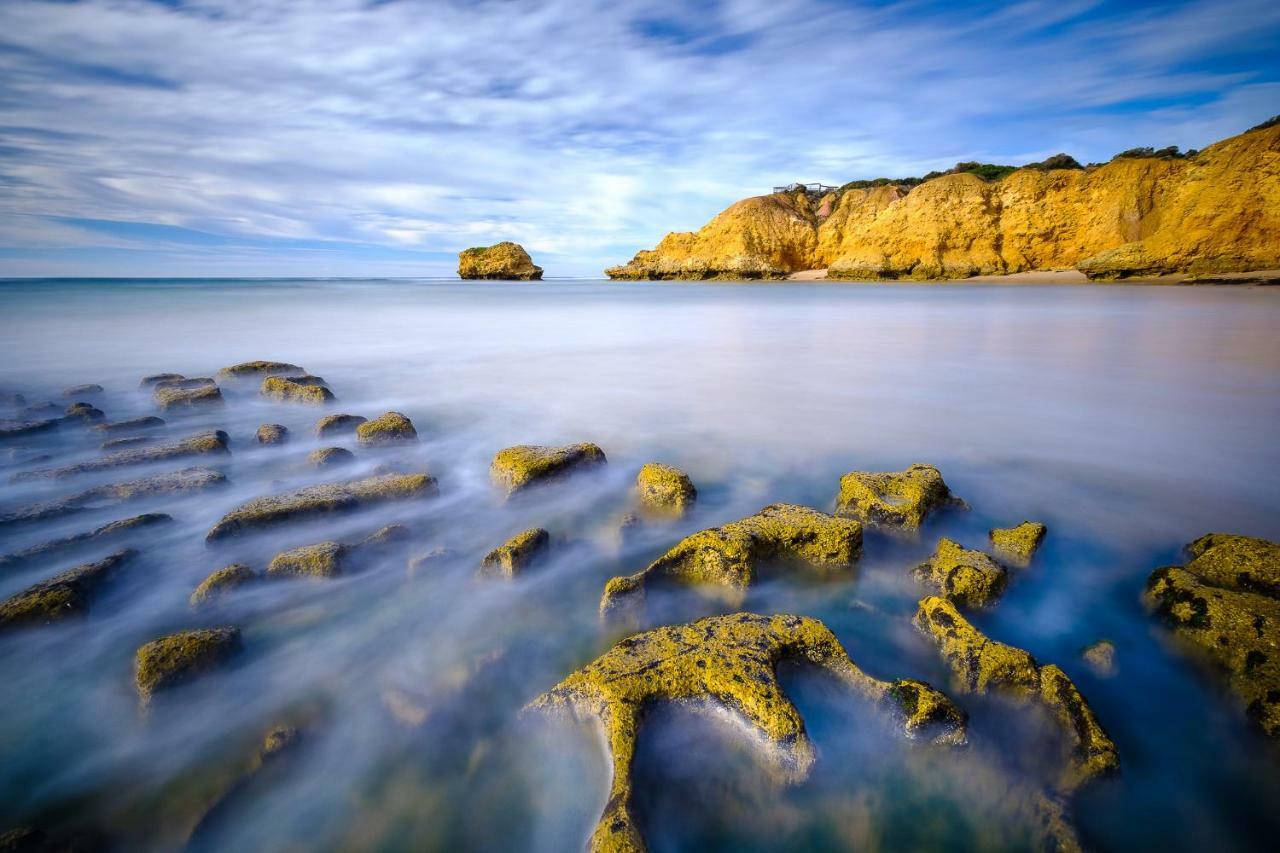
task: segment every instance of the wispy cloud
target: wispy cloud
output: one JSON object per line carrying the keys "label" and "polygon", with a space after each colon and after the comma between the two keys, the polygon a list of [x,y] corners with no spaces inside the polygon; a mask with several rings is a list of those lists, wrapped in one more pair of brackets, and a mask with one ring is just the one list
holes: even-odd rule
{"label": "wispy cloud", "polygon": [[694,228],[731,200],[792,178],[829,181],[916,173],[973,157],[1015,162],[1065,150],[1087,161],[1139,144],[1200,146],[1280,111],[1280,5],[1252,0],[1150,4],[1028,0],[1016,4],[842,3],[831,0],[644,0],[640,2],[263,0],[80,0],[6,0],[0,14],[0,274],[450,274],[458,249],[502,238],[522,241],[553,274],[590,275],[654,242],[669,228]]}

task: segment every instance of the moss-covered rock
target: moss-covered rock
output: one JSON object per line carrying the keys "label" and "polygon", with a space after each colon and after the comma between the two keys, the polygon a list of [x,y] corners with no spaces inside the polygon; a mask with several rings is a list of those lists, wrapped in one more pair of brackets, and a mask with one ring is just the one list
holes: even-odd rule
{"label": "moss-covered rock", "polygon": [[953,496],[937,468],[924,464],[914,464],[902,472],[874,472],[856,471],[845,474],[841,479],[839,493],[836,500],[836,514],[861,520],[866,523],[882,527],[897,528],[910,532],[917,531],[927,516],[934,511],[949,506],[964,506],[964,502]]}
{"label": "moss-covered rock", "polygon": [[349,450],[339,447],[329,447],[316,450],[310,453],[307,458],[308,464],[316,468],[340,467],[352,464],[355,460],[355,455]]}
{"label": "moss-covered rock", "polygon": [[799,564],[847,576],[862,555],[862,523],[833,516],[806,507],[787,504],[773,504],[746,518],[718,527],[702,530],[685,538],[639,573],[611,579],[606,585],[599,610],[605,617],[634,616],[643,604],[646,587],[653,583],[700,587],[733,606],[741,605],[747,588],[755,582],[760,568],[767,563]]}
{"label": "moss-covered rock", "polygon": [[692,509],[697,497],[697,491],[688,475],[680,469],[660,463],[646,463],[639,471],[636,482],[639,504],[642,510],[651,516],[681,518]]}
{"label": "moss-covered rock", "polygon": [[236,627],[221,627],[177,632],[151,641],[138,648],[135,659],[135,686],[145,706],[157,692],[169,690],[186,683],[206,673],[225,667],[241,648],[241,633]]}
{"label": "moss-covered rock", "polygon": [[171,522],[173,517],[162,513],[149,513],[111,522],[93,530],[44,542],[4,556],[0,558],[0,570],[14,569],[34,561],[49,558],[61,553],[81,550],[90,546],[107,542],[136,530],[149,528]]}
{"label": "moss-covered rock", "polygon": [[314,486],[278,495],[254,499],[226,514],[207,534],[206,539],[211,542],[294,522],[313,519],[330,514],[346,512],[391,501],[419,499],[437,494],[436,479],[424,473],[412,474],[387,474],[352,481]]}
{"label": "moss-covered rock", "polygon": [[153,392],[153,401],[162,411],[178,411],[195,408],[221,406],[224,402],[220,388],[215,385],[199,385],[195,387],[181,387],[181,384],[162,383],[155,385]]}
{"label": "moss-covered rock", "polygon": [[1115,675],[1115,646],[1111,641],[1104,639],[1091,644],[1082,650],[1081,657],[1094,673],[1100,677],[1107,678]]}
{"label": "moss-covered rock", "polygon": [[459,277],[465,280],[484,279],[511,280],[541,280],[543,272],[542,268],[535,266],[524,248],[515,242],[505,241],[486,247],[473,247],[459,253]]}
{"label": "moss-covered rock", "polygon": [[95,431],[111,435],[122,435],[140,432],[165,426],[165,420],[155,416],[145,416],[122,421],[98,424],[91,428]]}
{"label": "moss-covered rock", "polygon": [[1143,601],[1189,650],[1225,675],[1228,686],[1239,697],[1250,719],[1272,738],[1280,737],[1280,597],[1274,593],[1274,577],[1280,570],[1275,543],[1231,534],[1210,534],[1191,543],[1187,549],[1192,559],[1185,567],[1158,568],[1148,579]]}
{"label": "moss-covered rock", "polygon": [[217,430],[197,434],[181,439],[137,448],[120,450],[100,457],[73,465],[23,472],[10,479],[16,481],[66,477],[85,473],[206,455],[228,455],[228,433]]}
{"label": "moss-covered rock", "polygon": [[268,376],[262,382],[260,389],[261,396],[280,402],[289,402],[310,405],[322,405],[335,400],[335,396],[321,381],[313,381],[318,378],[305,376],[297,377]]}
{"label": "moss-covered rock", "polygon": [[103,441],[99,448],[105,451],[114,451],[126,448],[137,447],[144,445],[153,444],[159,440],[156,436],[127,436],[119,438]]}
{"label": "moss-covered rock", "polygon": [[489,552],[483,559],[480,571],[481,576],[513,578],[528,568],[549,550],[550,540],[549,532],[542,528],[530,528],[512,537],[503,544]]}
{"label": "moss-covered rock", "polygon": [[1017,567],[1024,567],[1029,565],[1034,555],[1042,543],[1048,528],[1042,523],[1025,521],[1015,527],[990,529],[989,536],[993,548],[999,558],[1007,564]]}
{"label": "moss-covered rock", "polygon": [[42,419],[8,419],[0,420],[0,441],[16,438],[24,438],[29,436],[53,431],[59,427],[59,420],[50,418]]}
{"label": "moss-covered rock", "polygon": [[67,406],[61,419],[65,423],[97,424],[105,421],[105,414],[92,404],[85,402],[76,402]]}
{"label": "moss-covered rock", "polygon": [[969,607],[984,607],[995,602],[1004,591],[1008,579],[1005,568],[983,552],[964,548],[950,538],[941,538],[932,557],[912,570],[918,581],[931,587],[958,604]]}
{"label": "moss-covered rock", "polygon": [[490,471],[491,480],[509,496],[535,486],[554,481],[576,472],[587,470],[606,463],[607,459],[602,449],[590,442],[560,447],[553,447],[533,445],[518,445],[501,450],[494,456]]}
{"label": "moss-covered rock", "polygon": [[189,598],[189,604],[194,608],[214,603],[232,590],[258,580],[260,576],[244,563],[235,563],[214,571],[210,574],[198,585]]}
{"label": "moss-covered rock", "polygon": [[122,566],[135,557],[137,552],[126,549],[97,561],[77,566],[30,587],[0,603],[0,631],[23,626],[39,625],[87,614],[93,602]]}
{"label": "moss-covered rock", "polygon": [[255,360],[225,367],[217,371],[215,377],[218,382],[258,382],[268,376],[275,376],[288,377],[305,375],[306,371],[300,366],[285,362],[262,360]]}
{"label": "moss-covered rock", "polygon": [[318,438],[322,438],[339,435],[354,434],[356,428],[362,424],[366,423],[367,419],[361,416],[349,414],[332,414],[321,418],[317,421],[314,432]]}
{"label": "moss-covered rock", "polygon": [[793,782],[807,778],[816,756],[799,712],[780,689],[775,669],[783,660],[798,660],[824,668],[859,695],[883,705],[900,720],[907,735],[950,744],[964,743],[965,715],[943,695],[921,681],[884,682],[858,670],[833,634],[820,621],[798,616],[765,616],[741,613],[651,630],[627,638],[529,704],[529,710],[558,711],[598,721],[603,727],[613,763],[612,781],[605,809],[588,845],[592,851],[641,851],[645,847],[632,812],[631,764],[647,706],[659,701],[696,700],[719,705],[743,717],[770,744],[769,757],[780,779]]}
{"label": "moss-covered rock", "polygon": [[174,382],[183,380],[186,376],[176,373],[159,373],[143,376],[139,384],[141,388],[149,388],[164,382]]}
{"label": "moss-covered rock", "polygon": [[384,414],[372,420],[359,424],[356,428],[357,441],[364,446],[370,446],[416,442],[418,438],[417,433],[410,419],[403,414],[393,411]]}
{"label": "moss-covered rock", "polygon": [[276,445],[285,443],[288,439],[289,435],[289,429],[283,425],[273,423],[261,424],[256,433],[256,438],[259,444],[264,445]]}
{"label": "moss-covered rock", "polygon": [[103,394],[106,390],[100,384],[82,384],[69,387],[63,390],[62,394],[63,398],[74,399],[99,396]]}
{"label": "moss-covered rock", "polygon": [[359,571],[367,567],[372,560],[405,543],[409,535],[408,529],[400,525],[388,525],[355,544],[345,544],[331,540],[295,548],[276,555],[271,561],[266,571],[267,577],[278,578],[298,577],[307,578],[333,578]]}
{"label": "moss-covered rock", "polygon": [[0,515],[0,526],[48,520],[90,510],[96,510],[138,499],[198,490],[226,484],[226,477],[219,472],[204,468],[192,467],[173,472],[97,487],[66,497],[40,502]]}
{"label": "moss-covered rock", "polygon": [[1118,772],[1120,764],[1116,747],[1073,682],[1058,667],[1051,664],[1041,665],[1026,651],[989,639],[963,617],[949,599],[933,596],[921,600],[913,623],[937,644],[952,673],[952,688],[960,692],[981,694],[997,692],[1023,704],[1035,704],[1045,709],[1055,721],[1062,732],[1067,751],[1063,768],[1056,783],[1059,790],[1069,792],[1096,778]]}

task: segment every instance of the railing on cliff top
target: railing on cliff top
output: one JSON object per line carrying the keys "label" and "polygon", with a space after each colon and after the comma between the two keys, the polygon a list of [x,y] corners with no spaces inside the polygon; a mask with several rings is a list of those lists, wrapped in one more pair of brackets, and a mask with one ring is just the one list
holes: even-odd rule
{"label": "railing on cliff top", "polygon": [[783,186],[773,186],[773,193],[780,193],[793,192],[801,190],[808,192],[822,194],[836,191],[839,187],[816,183],[794,183]]}

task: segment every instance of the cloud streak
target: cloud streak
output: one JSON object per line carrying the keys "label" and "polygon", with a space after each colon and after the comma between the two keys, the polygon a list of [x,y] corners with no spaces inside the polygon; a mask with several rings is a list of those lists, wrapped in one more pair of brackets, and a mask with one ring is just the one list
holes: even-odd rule
{"label": "cloud streak", "polygon": [[145,0],[10,0],[0,6],[0,274],[450,275],[453,254],[469,245],[511,238],[523,242],[552,275],[590,275],[654,242],[669,228],[695,228],[730,201],[791,179],[828,181],[919,173],[971,157],[1016,162],[1065,150],[1086,161],[1138,144],[1199,146],[1258,122],[1280,106],[1280,7],[1252,0],[1144,5],[1032,0],[1016,4],[840,3],[825,0],[613,3],[409,0],[375,3],[341,0],[149,2]]}

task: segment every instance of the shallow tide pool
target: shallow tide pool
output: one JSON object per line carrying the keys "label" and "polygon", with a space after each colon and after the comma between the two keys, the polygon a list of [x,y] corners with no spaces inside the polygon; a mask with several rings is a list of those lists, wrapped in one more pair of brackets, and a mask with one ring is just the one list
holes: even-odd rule
{"label": "shallow tide pool", "polygon": [[[0,390],[65,406],[64,387],[97,382],[106,391],[89,399],[113,421],[157,413],[141,376],[170,371],[197,378],[251,358],[291,361],[324,378],[338,399],[322,410],[228,391],[225,407],[166,417],[166,439],[219,428],[230,435],[230,456],[13,482],[11,474],[98,458],[102,436],[78,426],[0,443],[0,512],[98,486],[203,463],[226,474],[226,486],[0,528],[0,555],[150,510],[175,520],[95,548],[0,570],[0,599],[64,569],[130,544],[140,553],[83,621],[0,634],[0,830],[34,824],[53,837],[120,849],[573,850],[585,844],[606,801],[610,762],[593,728],[520,714],[522,706],[619,639],[596,614],[605,581],[640,569],[685,535],[785,501],[830,511],[841,473],[933,463],[971,508],[932,516],[916,540],[868,533],[859,571],[838,579],[772,574],[748,594],[745,610],[820,617],[862,669],[879,678],[918,677],[946,690],[949,674],[935,647],[910,624],[921,590],[909,572],[945,536],[985,549],[987,529],[1037,519],[1050,528],[1043,549],[994,607],[971,618],[985,633],[1062,667],[1075,681],[1118,746],[1123,771],[1069,801],[1078,834],[1093,849],[1242,850],[1269,848],[1280,826],[1280,758],[1215,680],[1177,651],[1141,608],[1140,593],[1152,569],[1180,561],[1180,546],[1211,530],[1280,539],[1280,288],[400,281],[114,281],[0,281]],[[815,673],[786,667],[780,679],[802,713],[819,755],[811,777],[794,787],[771,782],[758,744],[732,715],[683,705],[655,708],[641,738],[635,769],[639,823],[651,850],[1023,849],[1032,841],[1030,799],[1052,773],[1045,723],[997,699],[953,695],[970,714],[970,747],[946,751],[902,740],[875,709]],[[381,466],[432,474],[440,494],[209,546],[204,534],[225,512],[253,497],[368,475]],[[280,550],[328,539],[355,542],[389,522],[410,528],[409,550],[332,581],[279,581],[246,587],[214,609],[192,610],[187,596],[210,571],[238,561],[260,570]],[[143,714],[133,684],[134,650],[161,633],[214,625],[238,625],[245,647],[231,667],[170,692]],[[492,454],[512,444],[599,443],[608,465],[506,506],[488,482]],[[640,464],[661,460],[688,471],[700,493],[691,517],[618,535]],[[413,419],[419,443],[376,450],[312,435],[322,413],[376,415],[392,409]],[[511,583],[476,578],[481,557],[512,534],[536,524],[552,532],[550,557]],[[246,778],[264,732],[284,720],[303,731],[298,748]],[[1116,675],[1102,678],[1081,660],[1080,650],[1103,637],[1116,643]],[[316,471],[306,455],[331,444],[356,453],[348,468]],[[723,612],[696,595],[653,620]],[[406,558],[439,546],[453,554],[409,578]],[[291,442],[261,447],[253,436],[263,422],[288,426]]]}

